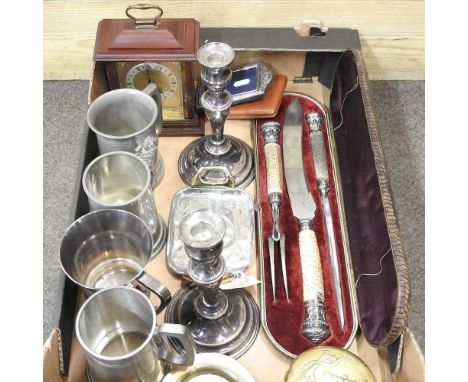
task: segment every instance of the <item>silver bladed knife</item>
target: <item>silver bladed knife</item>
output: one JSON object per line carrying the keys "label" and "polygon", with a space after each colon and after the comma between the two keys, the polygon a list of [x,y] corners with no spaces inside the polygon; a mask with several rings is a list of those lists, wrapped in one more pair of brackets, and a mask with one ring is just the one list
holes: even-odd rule
{"label": "silver bladed knife", "polygon": [[286,111],[283,129],[283,158],[286,183],[293,214],[297,218],[299,226],[299,244],[303,284],[303,295],[306,314],[303,326],[302,334],[317,345],[330,335],[328,324],[325,317],[324,304],[324,293],[320,255],[315,233],[312,229],[312,222],[315,215],[316,205],[308,188],[304,172],[302,142],[302,125],[303,121],[302,106],[296,97],[289,105]]}

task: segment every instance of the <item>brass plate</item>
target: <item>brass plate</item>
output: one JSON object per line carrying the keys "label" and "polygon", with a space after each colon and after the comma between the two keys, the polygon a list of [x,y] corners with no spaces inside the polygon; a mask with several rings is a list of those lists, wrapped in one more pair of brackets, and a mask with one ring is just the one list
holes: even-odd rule
{"label": "brass plate", "polygon": [[314,382],[340,381],[347,382],[377,382],[369,367],[358,357],[352,353],[340,348],[325,346],[321,346],[307,351],[301,354],[292,364],[285,378],[285,382],[301,382],[305,381]]}

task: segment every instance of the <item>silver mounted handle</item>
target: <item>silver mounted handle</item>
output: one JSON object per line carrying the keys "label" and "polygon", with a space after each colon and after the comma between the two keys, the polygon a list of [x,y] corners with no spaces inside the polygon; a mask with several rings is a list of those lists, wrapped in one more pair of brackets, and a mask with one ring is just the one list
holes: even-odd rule
{"label": "silver mounted handle", "polygon": [[267,172],[267,187],[269,198],[271,194],[277,193],[281,195],[283,191],[283,180],[282,159],[281,148],[279,144],[279,136],[281,125],[277,122],[274,121],[270,122],[266,122],[261,126],[261,130],[264,140],[264,147]]}
{"label": "silver mounted handle", "polygon": [[281,148],[279,144],[279,135],[281,126],[278,122],[272,121],[264,123],[261,127],[261,132],[264,139],[264,146],[267,175],[267,191],[272,211],[273,224],[272,233],[273,240],[278,241],[280,240],[279,220],[279,208],[281,204],[281,198],[283,191],[283,173]]}
{"label": "silver mounted handle", "polygon": [[[195,345],[190,331],[185,325],[165,323],[157,327],[155,334],[158,340],[163,336],[169,337],[173,340],[179,341],[182,346],[183,352],[179,353],[172,349],[169,349],[164,346],[160,346],[158,356],[168,362],[174,364],[184,366],[189,366],[193,365],[195,356]],[[164,344],[164,340],[160,342]]]}
{"label": "silver mounted handle", "polygon": [[311,228],[311,221],[301,221],[301,229],[299,233],[299,242],[303,284],[303,293],[306,316],[304,322],[302,334],[315,344],[321,343],[326,338],[330,336],[328,324],[325,317],[324,300],[324,291],[322,275],[322,271],[320,255],[315,233]]}
{"label": "silver mounted handle", "polygon": [[162,284],[158,281],[149,275],[145,272],[142,272],[140,276],[136,280],[153,293],[157,296],[160,301],[159,307],[156,307],[156,313],[159,313],[168,305],[172,298],[170,291]]}
{"label": "silver mounted handle", "polygon": [[309,133],[312,151],[314,166],[316,174],[317,182],[324,183],[328,186],[329,179],[327,162],[324,139],[321,127],[323,119],[319,113],[315,112],[311,112],[306,115],[306,119],[309,127]]}

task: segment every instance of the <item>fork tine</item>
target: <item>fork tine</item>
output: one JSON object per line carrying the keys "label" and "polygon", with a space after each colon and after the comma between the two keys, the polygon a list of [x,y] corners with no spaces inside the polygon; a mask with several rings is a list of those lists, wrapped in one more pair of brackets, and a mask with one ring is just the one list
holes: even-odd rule
{"label": "fork tine", "polygon": [[270,235],[268,238],[269,257],[270,261],[270,269],[272,286],[273,296],[273,300],[276,301],[275,282],[275,270],[274,249],[274,243],[273,239]]}
{"label": "fork tine", "polygon": [[287,300],[289,303],[289,299],[288,284],[287,275],[285,257],[285,237],[282,233],[280,236],[280,246],[281,264],[283,279],[286,294]]}

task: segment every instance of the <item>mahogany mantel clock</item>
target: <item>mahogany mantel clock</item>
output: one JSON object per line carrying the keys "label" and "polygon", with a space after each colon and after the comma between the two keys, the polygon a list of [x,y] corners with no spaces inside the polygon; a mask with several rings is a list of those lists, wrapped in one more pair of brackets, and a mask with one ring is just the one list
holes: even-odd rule
{"label": "mahogany mantel clock", "polygon": [[[195,90],[193,70],[193,65],[199,45],[199,22],[193,19],[161,19],[163,12],[161,8],[155,5],[145,4],[139,4],[127,7],[126,13],[129,19],[104,19],[99,24],[97,32],[94,54],[94,61],[104,63],[109,90],[126,87],[142,90],[152,81],[156,84],[161,94],[163,125],[161,136],[204,135],[203,117],[197,113],[195,103]],[[136,18],[135,13],[157,13],[153,17]]]}

